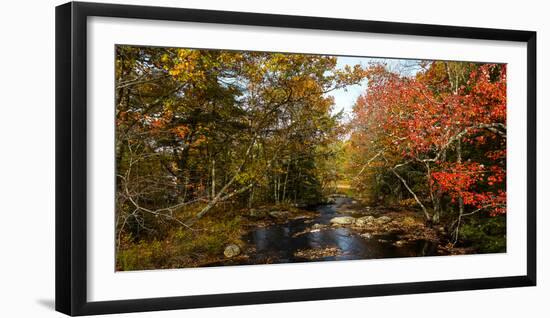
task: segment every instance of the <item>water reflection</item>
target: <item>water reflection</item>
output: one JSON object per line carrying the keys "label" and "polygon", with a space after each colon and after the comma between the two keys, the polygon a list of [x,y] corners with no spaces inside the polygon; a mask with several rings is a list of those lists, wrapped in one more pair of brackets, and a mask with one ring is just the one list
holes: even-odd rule
{"label": "water reflection", "polygon": [[342,215],[338,212],[341,206],[350,202],[350,198],[337,198],[335,204],[322,206],[316,209],[320,214],[313,221],[306,224],[304,219],[292,220],[284,224],[279,224],[253,230],[247,234],[244,238],[249,244],[255,247],[255,251],[245,263],[250,264],[297,262],[310,261],[294,255],[299,250],[332,248],[337,247],[341,252],[336,256],[323,257],[316,260],[339,260],[385,258],[436,255],[437,251],[436,245],[432,242],[421,240],[406,243],[400,246],[395,246],[394,243],[399,240],[398,235],[381,235],[364,238],[348,229],[331,227],[300,235],[294,235],[303,231],[311,224],[329,224],[331,218]]}

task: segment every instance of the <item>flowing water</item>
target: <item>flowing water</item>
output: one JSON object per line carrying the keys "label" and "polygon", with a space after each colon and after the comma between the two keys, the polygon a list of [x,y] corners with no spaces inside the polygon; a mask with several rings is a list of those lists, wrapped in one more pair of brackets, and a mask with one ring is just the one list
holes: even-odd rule
{"label": "flowing water", "polygon": [[[363,237],[346,227],[328,227],[320,230],[299,235],[295,234],[302,232],[314,224],[330,225],[330,220],[335,217],[349,215],[349,209],[343,209],[343,206],[351,204],[352,198],[335,198],[335,203],[317,207],[318,216],[313,219],[303,219],[291,220],[285,223],[256,228],[244,236],[244,240],[255,249],[255,253],[250,253],[247,260],[229,260],[223,264],[229,265],[234,264],[256,264],[316,261],[341,260],[387,258],[421,256],[437,255],[437,246],[433,242],[422,240],[410,241],[396,247],[394,243],[400,239],[397,234],[374,235],[370,237]],[[296,252],[306,250],[321,250],[328,248],[339,249],[338,254],[312,259],[296,256]]]}

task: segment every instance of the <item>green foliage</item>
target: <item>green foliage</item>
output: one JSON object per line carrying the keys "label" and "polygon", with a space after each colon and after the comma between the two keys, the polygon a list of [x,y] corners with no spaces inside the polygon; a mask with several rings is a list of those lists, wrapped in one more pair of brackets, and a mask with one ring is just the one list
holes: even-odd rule
{"label": "green foliage", "polygon": [[221,254],[226,246],[231,243],[237,243],[240,239],[240,227],[241,221],[239,216],[232,219],[223,219],[221,220],[211,219],[201,223],[200,226],[204,227],[204,230],[194,233],[191,231],[180,229],[176,235],[175,244],[177,244],[179,253],[188,254],[203,254],[215,256]]}
{"label": "green foliage", "polygon": [[461,226],[460,233],[460,237],[466,244],[470,244],[482,253],[501,253],[506,252],[506,216],[496,216],[494,217],[488,217],[474,218],[467,223]]}
{"label": "green foliage", "polygon": [[149,241],[142,240],[138,243],[133,245],[127,249],[119,250],[117,254],[117,268],[120,270],[138,270],[159,268],[157,266],[164,263],[169,256],[168,251],[165,247],[162,242],[157,240]]}
{"label": "green foliage", "polygon": [[184,228],[168,228],[165,239],[142,240],[137,243],[127,243],[117,252],[117,269],[122,270],[137,270],[197,266],[204,262],[213,261],[223,257],[224,248],[230,243],[239,244],[241,233],[241,218],[229,216],[221,219],[211,218],[206,218],[196,225],[197,230],[191,231]]}

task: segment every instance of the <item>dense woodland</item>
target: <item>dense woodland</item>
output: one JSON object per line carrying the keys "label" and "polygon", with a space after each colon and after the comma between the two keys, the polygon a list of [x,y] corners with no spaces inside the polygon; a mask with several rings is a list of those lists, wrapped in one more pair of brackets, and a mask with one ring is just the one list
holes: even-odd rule
{"label": "dense woodland", "polygon": [[[212,50],[116,46],[116,230],[117,270],[198,266],[223,254],[223,248],[230,243],[239,243],[250,211],[267,206],[295,209],[325,203],[329,194],[343,191],[373,206],[397,206],[417,214],[428,227],[443,227],[445,242],[452,245],[471,245],[481,252],[503,251],[505,247],[506,176],[506,67],[501,65],[449,62],[418,61],[418,71],[411,75],[393,70],[382,62],[337,68],[337,57],[331,56]],[[330,93],[361,82],[368,81],[368,89],[357,100],[350,120],[334,110],[334,100]]]}

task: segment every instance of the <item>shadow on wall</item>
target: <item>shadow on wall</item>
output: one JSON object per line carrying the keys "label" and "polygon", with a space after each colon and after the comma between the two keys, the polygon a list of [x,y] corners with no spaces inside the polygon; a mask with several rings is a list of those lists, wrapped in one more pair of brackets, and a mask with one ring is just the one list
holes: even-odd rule
{"label": "shadow on wall", "polygon": [[51,310],[55,310],[55,300],[53,299],[41,299],[37,300],[37,303],[46,308]]}

